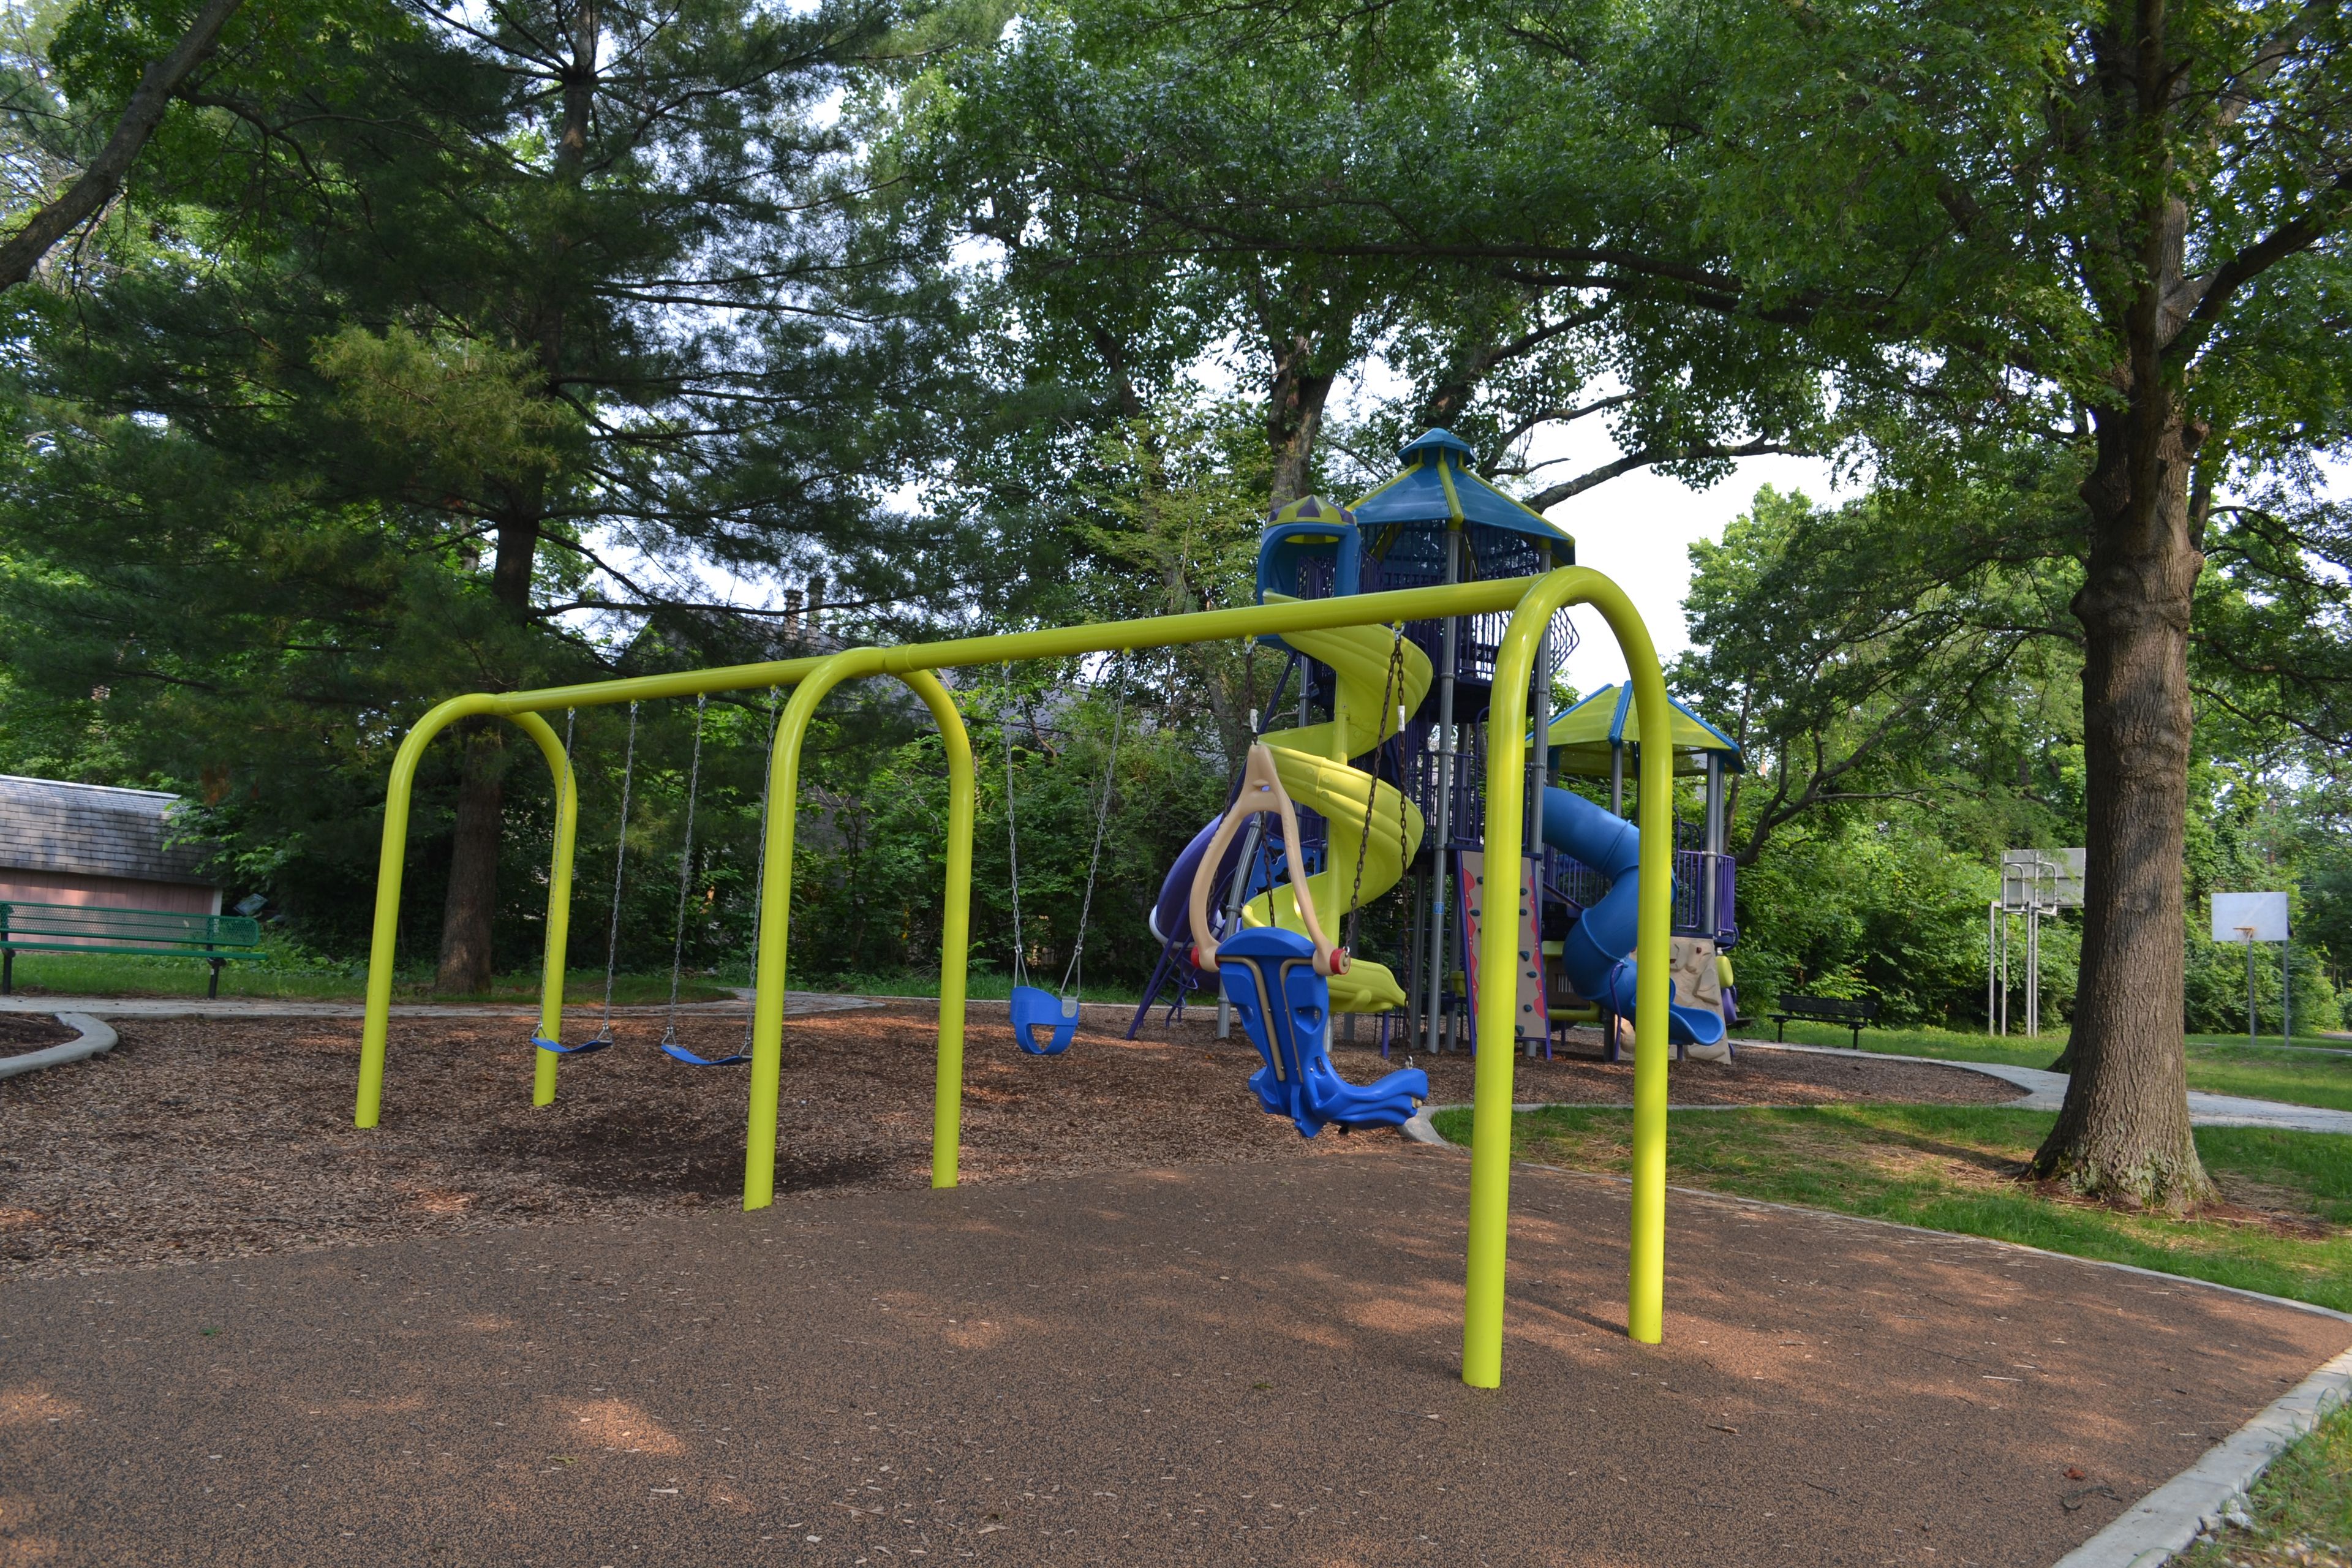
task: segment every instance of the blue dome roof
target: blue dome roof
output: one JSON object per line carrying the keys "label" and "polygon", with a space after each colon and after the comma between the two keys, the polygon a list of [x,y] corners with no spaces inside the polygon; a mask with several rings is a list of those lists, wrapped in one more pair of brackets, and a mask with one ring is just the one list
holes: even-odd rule
{"label": "blue dome roof", "polygon": [[1397,458],[1407,466],[1402,473],[1353,504],[1358,525],[1368,530],[1397,523],[1453,522],[1485,525],[1538,539],[1573,543],[1571,535],[1475,475],[1473,450],[1461,437],[1444,428],[1432,428],[1401,448]]}

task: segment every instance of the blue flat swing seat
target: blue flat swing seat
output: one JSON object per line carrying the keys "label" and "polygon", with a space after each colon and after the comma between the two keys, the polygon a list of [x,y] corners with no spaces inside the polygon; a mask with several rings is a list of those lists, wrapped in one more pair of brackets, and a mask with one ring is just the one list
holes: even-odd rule
{"label": "blue flat swing seat", "polygon": [[562,1056],[592,1054],[608,1047],[614,1043],[607,1033],[601,1033],[596,1037],[574,1046],[565,1046],[559,1041],[548,1038],[535,1027],[532,1034],[532,1042],[538,1049]]}
{"label": "blue flat swing seat", "polygon": [[[1030,1055],[1055,1056],[1064,1053],[1071,1044],[1080,1017],[1077,997],[1061,997],[1042,988],[1015,984],[1011,993],[1011,1020],[1016,1041],[1023,1051]],[[1046,1031],[1041,1039],[1037,1030]]]}
{"label": "blue flat swing seat", "polygon": [[717,1067],[744,1064],[753,1059],[748,1053],[737,1052],[713,1058],[701,1057],[689,1050],[672,1037],[666,1037],[660,1044],[660,1049],[667,1056],[687,1064],[703,1067]]}
{"label": "blue flat swing seat", "polygon": [[1328,1054],[1328,984],[1314,969],[1315,945],[1302,935],[1275,927],[1244,931],[1217,945],[1216,957],[1225,991],[1265,1064],[1248,1081],[1267,1112],[1290,1119],[1304,1138],[1314,1138],[1324,1126],[1336,1124],[1344,1129],[1401,1126],[1430,1093],[1426,1073],[1415,1068],[1390,1073],[1370,1086],[1354,1085],[1338,1076]]}

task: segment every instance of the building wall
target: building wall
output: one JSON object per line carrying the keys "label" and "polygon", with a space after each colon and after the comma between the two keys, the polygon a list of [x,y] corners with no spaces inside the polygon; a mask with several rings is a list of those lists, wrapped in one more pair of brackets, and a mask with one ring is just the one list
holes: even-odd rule
{"label": "building wall", "polygon": [[222,895],[218,889],[195,884],[20,868],[0,868],[0,902],[27,902],[207,914],[220,914]]}

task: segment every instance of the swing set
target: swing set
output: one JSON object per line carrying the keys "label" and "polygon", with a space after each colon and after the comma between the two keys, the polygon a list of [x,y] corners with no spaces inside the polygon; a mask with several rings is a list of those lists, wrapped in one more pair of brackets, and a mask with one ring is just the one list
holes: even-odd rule
{"label": "swing set", "polygon": [[1028,984],[1021,909],[1013,732],[1009,721],[1001,724],[1005,761],[1005,794],[1013,959],[1010,1010],[1015,1042],[1025,1054],[1055,1057],[1066,1051],[1073,1040],[1081,1012],[1084,950],[1115,781],[1126,701],[1125,683],[1119,681],[1110,742],[1108,752],[1081,911],[1072,950],[1057,993]]}
{"label": "swing set", "polygon": [[[742,1048],[721,1057],[705,1058],[687,1047],[677,1036],[686,922],[692,880],[695,820],[709,693],[698,693],[679,866],[679,880],[666,1025],[657,1048],[672,1058],[698,1068],[743,1065],[751,1061],[749,1021]],[[631,805],[640,704],[633,700],[628,705],[628,721],[619,805],[601,1024],[595,1035],[574,1045],[564,1045],[544,1021],[533,1029],[530,1041],[538,1050],[559,1057],[589,1055],[612,1047],[613,996],[617,963],[617,945],[625,882],[626,837]],[[569,780],[577,709],[568,709],[564,741],[565,775]],[[772,688],[769,718],[770,744],[772,748],[777,713],[776,694]],[[765,837],[760,845],[764,861]]]}
{"label": "swing set", "polygon": [[[457,720],[488,715],[512,721],[538,745],[553,775],[556,808],[532,1103],[551,1104],[563,1055],[559,1047],[578,803],[568,746],[541,715],[550,711],[790,688],[771,733],[749,1048],[744,1208],[766,1208],[774,1197],[794,837],[803,747],[819,705],[843,682],[878,676],[898,679],[923,701],[941,734],[949,781],[932,1163],[934,1188],[958,1184],[974,794],[973,752],[962,718],[938,671],[1036,659],[1064,659],[1248,637],[1483,615],[1508,616],[1495,658],[1488,733],[1525,735],[1538,643],[1555,613],[1570,605],[1591,605],[1612,629],[1624,657],[1643,731],[1667,733],[1672,715],[1655,648],[1629,598],[1591,568],[1563,567],[1535,576],[1486,580],[887,647],[863,647],[798,659],[450,699],[429,710],[402,741],[388,780],[354,1121],[362,1129],[379,1124],[406,838],[415,771],[431,739]],[[1499,920],[1481,927],[1462,1379],[1472,1386],[1497,1387],[1501,1373],[1513,1080],[1514,926]],[[1643,834],[1640,847],[1628,1334],[1657,1343],[1663,1322],[1671,865],[1666,834]],[[1258,929],[1223,941],[1215,961],[1257,959],[1275,965],[1263,1005],[1314,1011],[1321,944],[1279,931]],[[1528,771],[1522,748],[1492,743],[1486,758],[1484,841],[1488,867],[1522,863]],[[1666,820],[1670,808],[1672,749],[1657,746],[1640,756],[1639,799],[1643,820]],[[1075,1021],[1076,950],[1060,997],[1034,986],[1055,1031]],[[1305,1090],[1317,1042],[1296,1035],[1272,1050]],[[675,1043],[675,980],[684,946],[674,941],[671,1043]],[[1397,1093],[1396,1075],[1358,1094]],[[1205,900],[1210,879],[1196,877],[1192,898]],[[608,995],[616,940],[608,936]]]}

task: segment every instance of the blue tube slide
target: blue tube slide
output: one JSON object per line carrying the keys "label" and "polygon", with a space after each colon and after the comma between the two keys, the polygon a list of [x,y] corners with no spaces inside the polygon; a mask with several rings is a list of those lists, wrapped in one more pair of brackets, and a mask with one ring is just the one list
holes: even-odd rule
{"label": "blue tube slide", "polygon": [[[1542,801],[1543,841],[1596,870],[1611,883],[1608,892],[1586,910],[1565,940],[1560,963],[1579,993],[1608,1010],[1629,1018],[1635,1016],[1635,964],[1625,956],[1635,949],[1637,931],[1639,830],[1633,825],[1568,790],[1547,786]],[[1723,1038],[1727,1029],[1719,1011],[1669,1005],[1670,1036],[1676,1043],[1711,1046]]]}
{"label": "blue tube slide", "polygon": [[[1223,818],[1222,814],[1203,826],[1178,856],[1167,874],[1147,922],[1153,936],[1162,942],[1189,945],[1196,940],[1190,922],[1190,891],[1200,863]],[[1213,910],[1223,909],[1225,894],[1249,834],[1238,833],[1228,842],[1214,871]]]}

